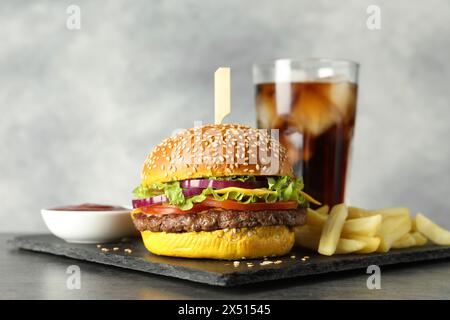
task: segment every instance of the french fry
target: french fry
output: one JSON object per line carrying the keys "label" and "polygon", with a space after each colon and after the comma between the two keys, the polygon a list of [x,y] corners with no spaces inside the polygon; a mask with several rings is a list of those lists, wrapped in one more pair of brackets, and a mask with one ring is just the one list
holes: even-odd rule
{"label": "french fry", "polygon": [[371,253],[375,252],[378,248],[381,241],[379,237],[367,237],[353,236],[349,239],[352,239],[365,242],[365,246],[360,250],[356,251],[356,253],[365,254]]}
{"label": "french fry", "polygon": [[440,245],[450,245],[450,231],[444,229],[426,217],[422,213],[418,213],[415,218],[416,222],[416,226],[418,231],[434,243]]}
{"label": "french fry", "polygon": [[379,229],[382,222],[382,216],[380,214],[372,216],[347,220],[344,224],[341,235],[346,238],[353,236],[373,237]]}
{"label": "french fry", "polygon": [[367,217],[371,215],[369,210],[364,209],[356,207],[348,207],[348,219],[362,218]]}
{"label": "french fry", "polygon": [[307,225],[295,228],[296,244],[317,251],[323,255],[343,254],[350,253],[365,254],[375,252],[388,252],[391,248],[396,249],[425,245],[429,239],[433,242],[440,245],[450,245],[450,231],[444,229],[433,222],[422,214],[418,213],[415,219],[411,219],[410,209],[403,207],[388,208],[373,210],[368,210],[356,207],[346,207],[344,203],[332,207],[329,213],[329,207],[325,205],[316,210],[307,209]]}
{"label": "french fry", "polygon": [[315,210],[318,213],[322,215],[323,215],[327,216],[329,212],[329,206],[327,205],[325,205]]}
{"label": "french fry", "polygon": [[336,249],[335,254],[345,254],[355,252],[362,249],[367,245],[364,241],[360,241],[358,240],[341,238],[338,242]]}
{"label": "french fry", "polygon": [[388,252],[394,242],[401,238],[404,234],[408,233],[411,229],[411,221],[410,217],[402,214],[403,215],[393,215],[383,218],[381,225],[376,235],[380,238],[381,242],[377,252]]}
{"label": "french fry", "polygon": [[[428,239],[423,235],[420,232],[416,231],[415,232],[411,232],[411,234],[414,238],[416,242],[416,246],[420,246],[425,245],[428,241]],[[413,221],[415,221],[414,219]]]}
{"label": "french fry", "polygon": [[412,219],[412,220],[411,232],[415,232],[419,230],[417,230],[416,219]]}
{"label": "french fry", "polygon": [[426,244],[427,242],[427,238],[417,231],[416,231],[405,234],[404,236],[403,236],[398,240],[393,243],[392,248],[397,248],[395,249],[402,248],[406,248],[414,246],[421,246]]}
{"label": "french fry", "polygon": [[323,227],[320,239],[318,251],[321,254],[325,255],[330,256],[335,253],[341,233],[344,224],[348,214],[347,208],[345,204],[338,204],[333,207]]}
{"label": "french fry", "polygon": [[412,233],[406,233],[406,234],[401,237],[401,238],[397,240],[393,243],[391,248],[398,249],[403,248],[407,248],[415,246],[416,244],[415,238],[410,234]]}
{"label": "french fry", "polygon": [[294,228],[295,236],[295,245],[305,247],[309,249],[317,251],[319,244],[321,233],[321,229],[318,228],[313,226],[305,225],[303,226],[296,227]]}
{"label": "french fry", "polygon": [[407,217],[411,219],[411,215],[409,209],[405,207],[395,207],[393,208],[387,208],[374,210],[370,210],[370,215],[382,214],[383,218],[398,216],[403,216]]}
{"label": "french fry", "polygon": [[388,208],[372,210],[368,210],[356,207],[349,207],[348,209],[349,213],[348,218],[351,219],[367,217],[379,214],[381,214],[383,218],[393,216],[406,216],[410,217],[411,216],[410,211],[408,208],[404,207],[400,207]]}
{"label": "french fry", "polygon": [[308,208],[307,211],[307,224],[312,226],[316,226],[317,227],[322,228],[325,223],[327,219],[328,218],[324,215],[320,214],[316,211]]}

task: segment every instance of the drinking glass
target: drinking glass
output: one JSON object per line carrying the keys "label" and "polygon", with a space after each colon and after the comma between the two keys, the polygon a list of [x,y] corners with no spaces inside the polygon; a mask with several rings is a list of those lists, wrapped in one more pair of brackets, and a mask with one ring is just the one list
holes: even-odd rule
{"label": "drinking glass", "polygon": [[290,162],[294,168],[295,174],[303,177],[305,186],[304,190],[323,204],[334,205],[345,201],[345,190],[355,123],[357,94],[358,63],[352,61],[318,58],[312,58],[301,60],[281,59],[253,65],[253,80],[256,87],[256,95],[257,127],[268,129],[279,129],[280,142],[287,148],[288,156]]}

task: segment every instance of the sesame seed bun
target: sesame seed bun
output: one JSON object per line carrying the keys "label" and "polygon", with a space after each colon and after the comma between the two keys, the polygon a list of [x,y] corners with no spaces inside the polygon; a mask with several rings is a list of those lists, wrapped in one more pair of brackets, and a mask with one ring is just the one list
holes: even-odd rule
{"label": "sesame seed bun", "polygon": [[198,232],[173,233],[145,231],[141,232],[145,247],[151,252],[158,255],[192,258],[204,258],[228,260],[233,260],[245,258],[252,259],[267,256],[281,256],[287,254],[293,247],[295,240],[294,232],[286,226],[278,225],[280,226],[268,226],[251,228],[233,229],[225,229],[208,232],[204,231]]}
{"label": "sesame seed bun", "polygon": [[289,163],[285,149],[271,132],[263,129],[256,129],[246,126],[234,124],[223,124],[219,125],[210,125],[184,130],[173,136],[166,139],[151,151],[144,163],[141,176],[142,184],[147,186],[158,183],[199,178],[234,176],[238,175],[271,176],[293,176],[292,168]]}

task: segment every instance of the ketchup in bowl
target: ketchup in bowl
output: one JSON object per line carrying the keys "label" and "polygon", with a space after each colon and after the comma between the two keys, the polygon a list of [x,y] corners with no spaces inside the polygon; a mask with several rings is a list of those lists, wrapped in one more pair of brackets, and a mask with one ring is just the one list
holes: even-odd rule
{"label": "ketchup in bowl", "polygon": [[67,205],[41,210],[41,214],[45,223],[50,231],[56,236],[68,242],[75,243],[95,244],[111,242],[116,242],[125,237],[129,237],[138,235],[137,229],[135,228],[128,208],[116,205],[111,205],[87,203],[76,205]]}
{"label": "ketchup in bowl", "polygon": [[119,211],[126,210],[128,209],[120,206],[115,206],[99,204],[85,203],[84,204],[76,205],[70,205],[53,208],[52,208],[48,210],[67,211]]}

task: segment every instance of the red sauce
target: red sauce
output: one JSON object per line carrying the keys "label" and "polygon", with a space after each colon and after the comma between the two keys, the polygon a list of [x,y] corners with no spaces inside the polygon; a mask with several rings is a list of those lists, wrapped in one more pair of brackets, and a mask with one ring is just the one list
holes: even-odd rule
{"label": "red sauce", "polygon": [[62,206],[60,207],[52,208],[49,210],[68,211],[112,211],[127,210],[126,208],[118,206],[104,205],[100,204],[84,203],[85,204],[75,205]]}

